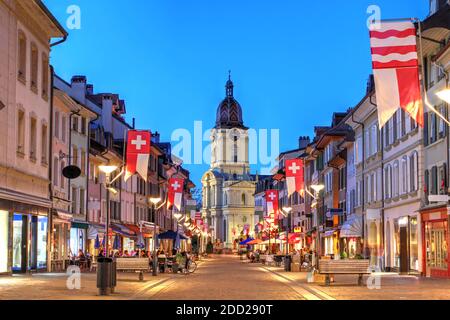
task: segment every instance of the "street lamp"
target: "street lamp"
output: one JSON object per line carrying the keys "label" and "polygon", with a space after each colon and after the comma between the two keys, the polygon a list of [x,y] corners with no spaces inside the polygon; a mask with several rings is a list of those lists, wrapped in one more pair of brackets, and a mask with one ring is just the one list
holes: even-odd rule
{"label": "street lamp", "polygon": [[[112,173],[118,169],[118,167],[114,165],[102,165],[98,167],[99,170],[104,173],[106,177],[105,186],[108,192],[106,194],[106,224],[105,222],[106,233],[105,238],[106,236],[105,247],[105,256],[108,257],[109,253],[109,240],[108,233],[109,235],[110,216],[110,212],[109,193],[112,192],[113,194],[117,194],[117,190],[111,187],[111,181],[110,177]],[[112,191],[115,190],[115,192]]]}
{"label": "street lamp", "polygon": [[156,217],[155,213],[156,205],[161,202],[161,197],[158,195],[152,195],[149,199],[149,200],[152,204],[153,214],[154,214],[153,233],[153,269],[152,274],[153,276],[157,276],[157,265],[156,246]]}
{"label": "street lamp", "polygon": [[[320,192],[326,187],[322,184],[314,184],[316,185],[311,185],[311,188],[315,191],[315,195],[313,196],[314,200],[311,206],[311,208],[316,208],[316,226],[318,221],[317,219],[318,211],[317,207],[318,203],[318,199],[320,195]],[[319,266],[319,260],[317,256],[318,250],[320,245],[319,240],[318,234],[317,232],[316,239],[315,250],[316,254],[314,255],[313,260],[315,262],[317,269]]]}
{"label": "street lamp", "polygon": [[450,88],[446,88],[446,89],[440,91],[435,94],[442,100],[449,104],[450,104]]}
{"label": "street lamp", "polygon": [[182,216],[182,214],[178,212],[174,214],[173,215],[177,221],[181,221],[180,220]]}

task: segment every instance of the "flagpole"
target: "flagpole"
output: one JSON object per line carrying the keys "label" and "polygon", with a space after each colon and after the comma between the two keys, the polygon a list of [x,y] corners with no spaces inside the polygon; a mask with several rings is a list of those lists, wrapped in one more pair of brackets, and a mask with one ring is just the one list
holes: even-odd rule
{"label": "flagpole", "polygon": [[449,126],[450,126],[450,121],[437,110],[431,104],[428,100],[427,90],[426,86],[426,82],[425,80],[426,78],[424,62],[423,46],[423,42],[421,22],[419,19],[415,18],[418,24],[419,41],[420,45],[421,66],[422,80],[423,95],[424,99],[423,99],[426,106],[437,115]]}

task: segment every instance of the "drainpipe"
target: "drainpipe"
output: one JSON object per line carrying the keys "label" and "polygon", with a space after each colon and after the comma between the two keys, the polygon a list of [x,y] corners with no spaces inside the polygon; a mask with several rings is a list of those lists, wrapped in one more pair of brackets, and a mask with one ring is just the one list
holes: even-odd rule
{"label": "drainpipe", "polygon": [[[48,217],[48,228],[47,259],[47,270],[51,273],[51,269],[52,255],[51,248],[53,241],[53,209],[54,211],[53,202],[53,178],[52,174],[53,170],[53,148],[52,144],[53,138],[53,117],[54,105],[53,101],[54,95],[54,69],[52,65],[49,65],[50,71],[49,77],[51,77],[50,82],[50,121],[48,134],[50,143],[49,142],[48,155],[49,155],[48,159],[49,179],[50,177],[49,185],[49,189],[51,205],[50,211]],[[67,40],[68,35],[65,31],[62,39],[52,44],[50,44],[50,48],[61,44]],[[69,188],[70,191],[70,185]]]}
{"label": "drainpipe", "polygon": [[[384,211],[385,204],[385,200],[384,196],[385,192],[384,186],[385,188],[384,173],[384,156],[383,139],[382,139],[384,131],[384,127],[380,129],[380,133],[381,139],[380,137],[381,157],[381,199],[382,203],[381,214],[381,239],[382,243],[381,247],[383,248],[383,254],[384,256],[382,260],[381,268],[384,272],[386,268],[386,263],[385,259],[386,255],[385,240],[385,209]],[[377,108],[377,104],[373,102],[373,95],[371,95],[369,100],[370,104]]]}
{"label": "drainpipe", "polygon": [[[88,211],[89,205],[88,207],[89,199],[89,185],[90,167],[90,163],[89,159],[90,155],[90,146],[91,124],[99,119],[99,114],[96,114],[96,118],[89,121],[89,124],[87,130],[87,149],[86,153],[87,157],[87,163],[86,161],[87,167],[87,171],[86,169],[87,175],[86,194],[86,221],[88,221],[88,215],[89,215]],[[100,195],[101,197],[101,193],[100,191]],[[100,204],[101,206],[101,202],[100,200]]]}
{"label": "drainpipe", "polygon": [[365,167],[365,124],[362,122],[356,121],[354,118],[354,112],[352,112],[352,122],[356,123],[362,127],[362,180],[362,202],[362,234],[363,246],[362,251],[364,259],[365,257],[365,248],[366,244],[365,237],[365,221],[364,217],[365,203],[364,194],[365,196],[365,173],[364,175]]}
{"label": "drainpipe", "polygon": [[50,84],[50,121],[48,134],[50,143],[49,142],[48,155],[48,160],[49,184],[49,190],[51,205],[50,211],[48,215],[48,230],[49,234],[48,238],[49,240],[47,244],[47,271],[51,272],[52,253],[53,233],[53,212],[54,208],[53,203],[54,198],[53,195],[53,174],[52,176],[53,168],[53,143],[52,145],[53,137],[53,113],[54,107],[53,102],[54,92],[53,88],[54,82],[54,69],[52,65],[50,65],[50,77],[51,75]]}

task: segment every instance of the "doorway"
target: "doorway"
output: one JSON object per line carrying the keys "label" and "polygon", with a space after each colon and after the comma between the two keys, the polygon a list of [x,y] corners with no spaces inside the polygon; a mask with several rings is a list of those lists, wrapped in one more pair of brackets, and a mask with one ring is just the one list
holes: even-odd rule
{"label": "doorway", "polygon": [[27,257],[28,248],[27,247],[28,221],[28,216],[19,214],[14,214],[13,219],[13,254],[12,269],[13,273],[26,273],[28,260]]}

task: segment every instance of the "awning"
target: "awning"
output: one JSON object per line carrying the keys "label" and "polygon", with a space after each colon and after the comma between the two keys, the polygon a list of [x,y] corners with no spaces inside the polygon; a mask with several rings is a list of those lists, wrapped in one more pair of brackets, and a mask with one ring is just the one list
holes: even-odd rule
{"label": "awning", "polygon": [[136,233],[126,227],[122,225],[115,224],[111,224],[111,228],[113,232],[121,235],[125,237],[132,238],[136,237]]}
{"label": "awning", "polygon": [[[153,230],[149,228],[145,227],[142,227],[142,236],[145,238],[152,238],[152,236]],[[132,231],[137,235],[138,235],[141,233],[141,229],[139,226],[135,225],[125,224],[125,225],[128,229]]]}
{"label": "awning", "polygon": [[83,229],[87,230],[89,228],[89,224],[87,222],[77,221],[72,221],[71,226],[72,229],[76,228],[77,229]]}
{"label": "awning", "polygon": [[323,234],[323,237],[329,237],[333,236],[336,231],[337,230],[327,230],[329,231],[325,231]]}
{"label": "awning", "polygon": [[245,245],[254,240],[253,238],[249,238],[239,243],[239,245]]}
{"label": "awning", "polygon": [[340,233],[340,237],[343,238],[349,238],[362,237],[362,217],[359,215],[353,215],[349,217],[348,217],[347,221],[342,225]]}
{"label": "awning", "polygon": [[87,233],[88,239],[91,240],[96,239],[96,237],[100,234],[104,234],[105,232],[105,227],[101,225],[91,224],[90,223]]}
{"label": "awning", "polygon": [[187,240],[188,238],[179,233],[178,233],[174,231],[169,230],[169,231],[162,233],[158,235],[158,239],[165,240],[163,239],[170,240],[176,240],[178,235],[180,240]]}

